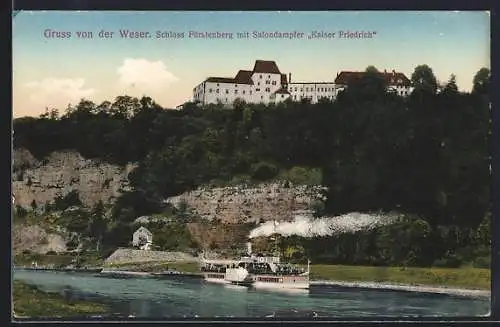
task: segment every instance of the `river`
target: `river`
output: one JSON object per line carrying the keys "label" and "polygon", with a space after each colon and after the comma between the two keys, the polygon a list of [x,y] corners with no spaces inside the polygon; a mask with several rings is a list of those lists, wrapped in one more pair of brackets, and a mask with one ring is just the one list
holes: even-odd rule
{"label": "river", "polygon": [[392,317],[441,317],[445,316],[466,317],[484,315],[489,312],[490,298],[478,298],[411,292],[329,286],[312,286],[308,292],[290,293],[279,291],[265,291],[206,283],[202,280],[182,277],[155,278],[149,277],[120,278],[88,273],[76,273],[45,271],[30,271],[16,270],[13,275],[15,280],[21,280],[34,285],[45,291],[62,293],[73,299],[89,299],[109,304],[111,310],[110,315],[133,316],[140,318],[223,317],[311,317],[315,316],[340,317],[375,317],[379,316]]}

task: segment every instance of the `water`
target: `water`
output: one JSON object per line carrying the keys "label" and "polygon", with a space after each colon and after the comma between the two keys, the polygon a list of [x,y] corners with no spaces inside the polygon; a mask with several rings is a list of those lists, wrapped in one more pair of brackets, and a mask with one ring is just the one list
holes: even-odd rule
{"label": "water", "polygon": [[14,271],[14,278],[37,286],[45,291],[62,293],[73,299],[91,299],[109,304],[113,311],[108,314],[126,316],[133,315],[139,318],[223,317],[354,317],[410,317],[421,316],[432,317],[453,316],[466,317],[484,315],[489,312],[490,298],[476,298],[409,292],[347,288],[328,286],[312,286],[308,292],[263,291],[224,285],[211,284],[198,279],[171,277],[161,279],[149,277],[129,278],[104,277],[95,274],[39,271]]}

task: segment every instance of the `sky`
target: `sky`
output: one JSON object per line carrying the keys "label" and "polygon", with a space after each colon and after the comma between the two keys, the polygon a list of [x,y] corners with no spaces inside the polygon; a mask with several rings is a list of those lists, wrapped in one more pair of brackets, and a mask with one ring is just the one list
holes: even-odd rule
{"label": "sky", "polygon": [[[409,78],[417,65],[426,64],[431,67],[440,82],[445,82],[455,73],[459,89],[470,92],[473,76],[481,67],[490,67],[490,15],[483,11],[472,12],[432,11],[426,12],[368,11],[348,12],[147,12],[23,11],[13,17],[13,117],[37,116],[49,109],[56,108],[62,113],[70,104],[75,105],[83,98],[98,103],[123,95],[138,96],[148,95],[165,108],[172,108],[192,99],[192,89],[209,76],[232,77],[241,69],[252,70],[255,60],[274,60],[282,73],[292,73],[292,82],[333,82],[337,73],[343,70],[361,71],[371,64],[380,70],[404,72]],[[253,32],[302,32],[306,37],[302,39],[268,38],[251,38]],[[233,33],[233,39],[201,38],[188,38],[189,31]],[[372,32],[372,38],[339,38],[340,31]],[[149,32],[151,37],[134,39],[121,37],[120,31]],[[335,38],[307,39],[312,31],[336,32]],[[183,38],[157,38],[156,32],[185,33]],[[92,32],[93,38],[79,37],[76,32]],[[238,38],[236,33],[250,31],[250,38]],[[113,37],[99,37],[101,31],[113,32]]]}

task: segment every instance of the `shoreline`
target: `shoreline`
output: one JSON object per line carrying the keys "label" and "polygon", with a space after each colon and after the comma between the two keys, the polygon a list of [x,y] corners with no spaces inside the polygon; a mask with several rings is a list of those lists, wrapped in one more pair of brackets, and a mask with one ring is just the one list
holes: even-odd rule
{"label": "shoreline", "polygon": [[[442,294],[455,296],[478,297],[491,297],[491,290],[459,288],[455,287],[418,284],[419,285],[412,284],[379,282],[365,281],[345,281],[317,279],[313,279],[309,281],[311,286],[334,286],[350,288],[371,289],[387,290],[409,292],[436,294]],[[177,271],[153,272],[146,272],[103,268],[85,269],[70,269],[19,267],[12,267],[15,269],[33,271],[47,271],[70,272],[96,272],[102,275],[118,275],[136,277],[167,277],[171,276],[192,277],[197,277],[202,278],[201,274],[197,273]]]}

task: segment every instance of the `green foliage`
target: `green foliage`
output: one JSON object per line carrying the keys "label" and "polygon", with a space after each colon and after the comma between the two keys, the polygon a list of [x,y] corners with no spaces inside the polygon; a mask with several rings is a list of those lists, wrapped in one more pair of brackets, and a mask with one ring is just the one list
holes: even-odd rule
{"label": "green foliage", "polygon": [[454,255],[448,255],[447,257],[434,261],[433,265],[434,267],[447,268],[457,268],[461,266],[463,262],[462,261],[458,256]]}
{"label": "green foliage", "polygon": [[13,290],[12,294],[13,302],[13,311],[15,317],[29,317],[34,318],[49,317],[47,318],[61,317],[90,316],[107,312],[110,308],[104,304],[78,300],[70,300],[59,294],[53,293],[47,293],[40,290],[35,286],[27,284],[21,281],[15,280],[13,283]]}
{"label": "green foliage", "polygon": [[274,165],[270,163],[262,162],[257,164],[252,167],[252,179],[258,181],[265,181],[273,179],[278,173],[278,168]]}
{"label": "green foliage", "polygon": [[324,216],[325,212],[325,205],[323,201],[321,201],[317,200],[312,203],[310,208],[313,212],[313,214],[315,217],[319,217]]}
{"label": "green foliage", "polygon": [[322,185],[322,174],[321,169],[317,168],[297,167],[293,167],[286,171],[285,171],[280,174],[279,179],[291,182],[292,184],[299,185]]}
{"label": "green foliage", "polygon": [[15,214],[17,218],[24,218],[28,215],[28,211],[21,206],[20,205],[16,205],[16,207]]}
{"label": "green foliage", "polygon": [[47,205],[46,208],[47,211],[62,211],[67,209],[71,207],[77,207],[82,205],[82,203],[79,197],[79,194],[77,190],[73,190],[67,194],[63,196],[59,195],[54,199],[53,203]]}
{"label": "green foliage", "polygon": [[484,268],[491,269],[491,256],[487,256],[483,257],[479,257],[474,260],[473,265],[476,268]]}
{"label": "green foliage", "polygon": [[160,223],[152,223],[147,225],[147,227],[153,234],[153,242],[155,247],[160,250],[165,251],[185,251],[189,249],[197,248],[198,245],[193,241],[186,224],[178,222]]}
{"label": "green foliage", "polygon": [[[341,214],[354,211],[397,211],[422,217],[382,228],[376,232],[362,233],[302,242],[307,255],[328,262],[417,265],[430,265],[452,253],[458,255],[466,262],[485,255],[483,249],[491,245],[491,227],[485,217],[491,209],[489,154],[489,140],[491,133],[489,96],[490,69],[481,69],[473,78],[474,90],[470,93],[458,92],[453,75],[441,93],[437,93],[437,82],[431,67],[419,65],[410,78],[416,91],[406,99],[386,91],[386,83],[374,67],[369,67],[363,77],[352,82],[336,100],[316,103],[288,101],[277,105],[258,105],[236,102],[231,110],[218,105],[185,104],[185,110],[164,110],[147,97],[137,98],[122,96],[99,105],[84,100],[61,115],[53,113],[39,118],[19,118],[14,121],[14,148],[25,148],[40,160],[55,150],[74,149],[84,156],[122,165],[129,162],[138,162],[138,167],[128,176],[135,191],[123,193],[117,200],[106,229],[102,234],[99,219],[86,217],[94,225],[87,234],[96,239],[103,237],[103,247],[127,245],[131,238],[130,222],[140,216],[162,211],[162,199],[214,182],[220,183],[257,182],[279,179],[289,180],[293,184],[323,184],[329,188],[324,210],[327,214]],[[55,202],[55,208],[62,210],[78,203],[78,197],[73,194]],[[84,218],[76,218],[73,229],[84,230]]]}

